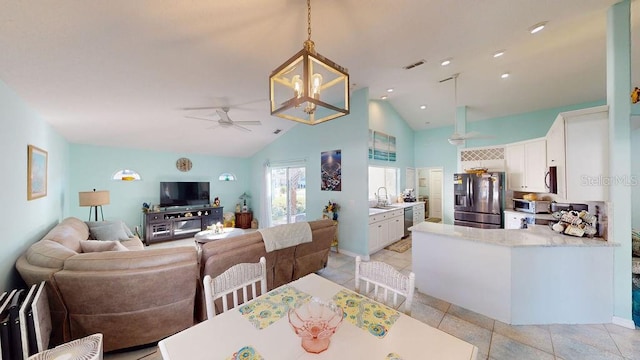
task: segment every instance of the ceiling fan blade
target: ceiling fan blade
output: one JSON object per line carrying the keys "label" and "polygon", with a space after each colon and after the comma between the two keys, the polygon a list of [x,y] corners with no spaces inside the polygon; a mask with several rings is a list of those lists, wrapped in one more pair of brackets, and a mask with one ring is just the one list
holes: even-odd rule
{"label": "ceiling fan blade", "polygon": [[472,131],[462,135],[463,138],[468,139],[485,139],[494,138],[494,136],[485,134],[476,131]]}
{"label": "ceiling fan blade", "polygon": [[187,118],[195,119],[200,120],[214,122],[218,120],[212,119],[203,118],[199,117],[189,116],[184,116]]}
{"label": "ceiling fan blade", "polygon": [[262,125],[260,121],[233,121],[234,124],[245,125]]}
{"label": "ceiling fan blade", "polygon": [[236,124],[237,123],[232,123],[233,126],[243,131],[247,132],[251,132],[251,130],[250,129]]}
{"label": "ceiling fan blade", "polygon": [[216,112],[222,121],[227,122],[232,122],[232,121],[229,117],[227,111],[228,113],[228,108],[224,108],[222,109],[217,109]]}

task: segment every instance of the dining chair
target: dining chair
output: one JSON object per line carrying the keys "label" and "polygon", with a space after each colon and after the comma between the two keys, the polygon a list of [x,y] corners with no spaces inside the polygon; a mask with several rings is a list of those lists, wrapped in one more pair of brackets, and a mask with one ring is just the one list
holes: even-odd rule
{"label": "dining chair", "polygon": [[[261,257],[259,263],[242,263],[234,265],[221,274],[213,278],[209,275],[206,275],[203,281],[207,315],[207,319],[212,319],[216,313],[214,301],[221,298],[222,304],[222,312],[229,310],[229,295],[232,294],[233,300],[233,306],[230,308],[236,307],[250,299],[258,296],[256,284],[260,282],[260,294],[267,293],[266,257]],[[242,289],[242,297],[240,300],[238,292]],[[251,288],[251,294],[247,293],[249,288]]]}
{"label": "dining chair", "polygon": [[[405,296],[404,308],[403,312],[410,316],[411,312],[411,306],[415,289],[415,275],[412,271],[408,276],[403,274],[390,265],[379,261],[374,261],[362,262],[360,257],[356,256],[355,283],[356,292],[369,296],[370,291],[370,286],[373,285],[373,299],[387,304],[389,292],[393,293],[393,307],[396,308],[398,304],[398,295]],[[361,281],[365,283],[365,291],[361,293]],[[384,293],[384,298],[380,297],[379,293]]]}

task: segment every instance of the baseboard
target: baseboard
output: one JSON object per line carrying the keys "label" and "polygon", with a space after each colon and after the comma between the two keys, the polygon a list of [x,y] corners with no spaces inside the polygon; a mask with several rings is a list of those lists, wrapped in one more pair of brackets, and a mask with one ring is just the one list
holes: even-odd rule
{"label": "baseboard", "polygon": [[612,319],[612,323],[623,327],[631,329],[636,329],[635,324],[633,320],[623,318],[615,316]]}
{"label": "baseboard", "polygon": [[362,260],[369,261],[369,255],[363,255],[352,252],[347,250],[341,249],[339,249],[339,253],[342,254],[350,256],[354,258],[357,256],[360,256]]}

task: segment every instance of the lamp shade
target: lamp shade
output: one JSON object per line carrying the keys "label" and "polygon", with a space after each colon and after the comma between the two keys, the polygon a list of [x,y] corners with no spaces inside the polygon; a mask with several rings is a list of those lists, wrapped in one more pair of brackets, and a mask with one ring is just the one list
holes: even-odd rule
{"label": "lamp shade", "polygon": [[97,206],[106,205],[110,203],[110,196],[109,191],[105,190],[95,191],[91,191],[79,192],[79,206],[83,207],[84,206]]}

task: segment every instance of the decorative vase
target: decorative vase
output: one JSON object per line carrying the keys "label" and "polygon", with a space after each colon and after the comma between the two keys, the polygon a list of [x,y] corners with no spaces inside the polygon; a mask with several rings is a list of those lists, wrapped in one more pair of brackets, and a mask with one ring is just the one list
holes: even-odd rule
{"label": "decorative vase", "polygon": [[337,212],[333,212],[333,214],[332,219],[337,221],[338,219],[338,214]]}

